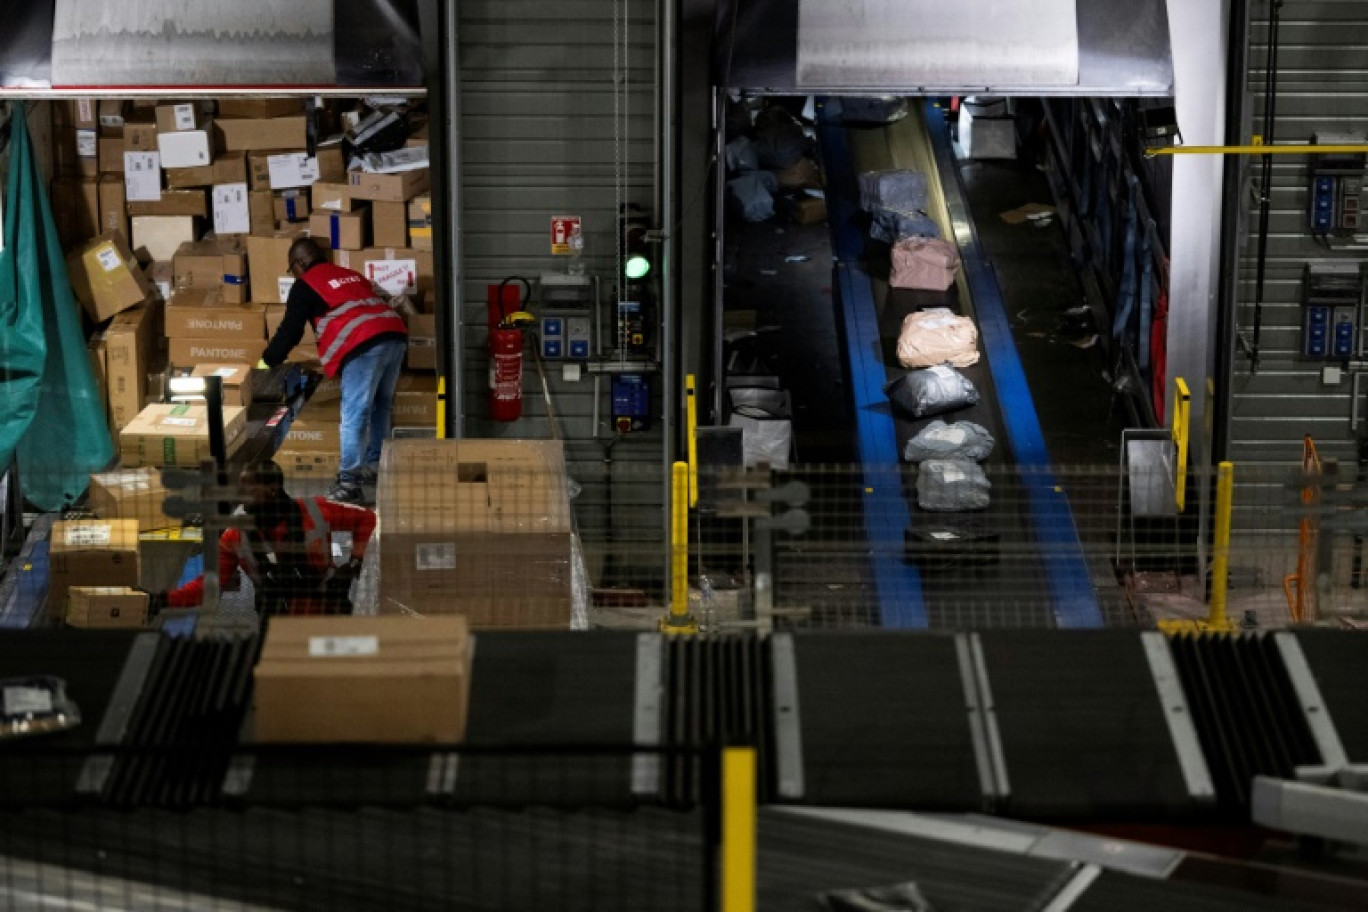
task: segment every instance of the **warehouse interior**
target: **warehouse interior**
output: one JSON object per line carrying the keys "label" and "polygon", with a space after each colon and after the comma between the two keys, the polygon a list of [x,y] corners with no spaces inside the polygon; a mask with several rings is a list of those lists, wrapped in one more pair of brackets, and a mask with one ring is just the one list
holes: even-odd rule
{"label": "warehouse interior", "polygon": [[[1364,598],[1364,241],[1357,220],[1368,149],[1359,49],[1368,43],[1368,12],[1348,0],[1090,0],[921,2],[786,0],[246,0],[242,2],[39,0],[11,13],[0,58],[0,860],[2,908],[1303,909],[1368,908]],[[402,356],[360,379],[400,338]]]}

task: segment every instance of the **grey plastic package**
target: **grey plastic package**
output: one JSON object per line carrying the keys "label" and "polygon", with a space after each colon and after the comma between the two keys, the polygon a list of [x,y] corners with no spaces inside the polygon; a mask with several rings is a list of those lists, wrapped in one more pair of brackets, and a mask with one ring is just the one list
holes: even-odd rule
{"label": "grey plastic package", "polygon": [[973,461],[932,459],[922,462],[919,467],[917,482],[918,505],[921,509],[932,512],[959,512],[985,509],[989,506],[991,484],[981,468]]}
{"label": "grey plastic package", "polygon": [[915,170],[865,171],[859,175],[860,205],[862,209],[872,213],[882,209],[909,214],[924,212],[928,205],[927,175]]}
{"label": "grey plastic package", "polygon": [[980,396],[973,382],[951,366],[943,364],[929,368],[912,371],[888,383],[884,388],[885,393],[896,408],[915,418],[931,417],[975,404],[979,401]]}
{"label": "grey plastic package", "polygon": [[729,202],[744,220],[751,222],[759,222],[774,216],[774,202],[773,195],[778,189],[777,177],[770,171],[755,171],[727,181],[726,188]]}
{"label": "grey plastic package", "polygon": [[990,455],[995,443],[993,436],[982,426],[968,421],[949,423],[936,419],[931,422],[906,443],[903,455],[907,462],[919,463],[932,459],[966,460],[978,462]]}

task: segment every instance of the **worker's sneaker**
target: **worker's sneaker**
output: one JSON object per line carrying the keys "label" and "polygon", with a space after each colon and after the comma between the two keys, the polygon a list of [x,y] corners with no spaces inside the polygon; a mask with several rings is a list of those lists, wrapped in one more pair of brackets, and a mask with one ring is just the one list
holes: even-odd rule
{"label": "worker's sneaker", "polygon": [[367,466],[362,468],[357,472],[358,483],[364,487],[372,487],[376,485],[378,477],[376,469]]}
{"label": "worker's sneaker", "polygon": [[331,486],[325,494],[326,499],[339,503],[358,505],[364,503],[364,494],[360,485],[340,480]]}

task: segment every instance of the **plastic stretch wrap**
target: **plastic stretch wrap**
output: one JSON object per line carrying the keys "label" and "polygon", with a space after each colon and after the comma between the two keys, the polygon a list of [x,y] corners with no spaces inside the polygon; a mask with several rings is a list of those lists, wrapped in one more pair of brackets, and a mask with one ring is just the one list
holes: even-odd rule
{"label": "plastic stretch wrap", "polygon": [[981,461],[990,454],[995,444],[993,436],[983,427],[973,422],[957,422],[949,424],[938,419],[931,422],[905,444],[903,456],[908,462],[919,463],[933,459]]}
{"label": "plastic stretch wrap", "polygon": [[919,468],[917,482],[918,504],[921,509],[934,512],[959,512],[985,509],[989,505],[991,484],[981,468],[974,462],[962,460],[942,460],[935,459],[922,462]]}
{"label": "plastic stretch wrap", "polygon": [[883,390],[895,407],[915,418],[927,418],[978,403],[980,395],[971,381],[949,365],[938,365],[927,369],[913,371],[892,381]]}

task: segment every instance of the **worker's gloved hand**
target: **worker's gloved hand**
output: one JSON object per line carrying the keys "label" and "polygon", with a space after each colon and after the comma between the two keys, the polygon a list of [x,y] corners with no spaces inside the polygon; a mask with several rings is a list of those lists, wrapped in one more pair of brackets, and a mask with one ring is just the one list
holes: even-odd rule
{"label": "worker's gloved hand", "polygon": [[148,592],[148,614],[149,620],[153,618],[168,606],[168,600],[167,593],[163,592]]}
{"label": "worker's gloved hand", "polygon": [[260,359],[255,366],[256,369],[265,370],[269,370],[270,366],[263,360],[265,359]]}
{"label": "worker's gloved hand", "polygon": [[360,576],[362,564],[362,559],[358,557],[353,557],[345,564],[335,568],[333,577],[336,582],[349,584]]}

